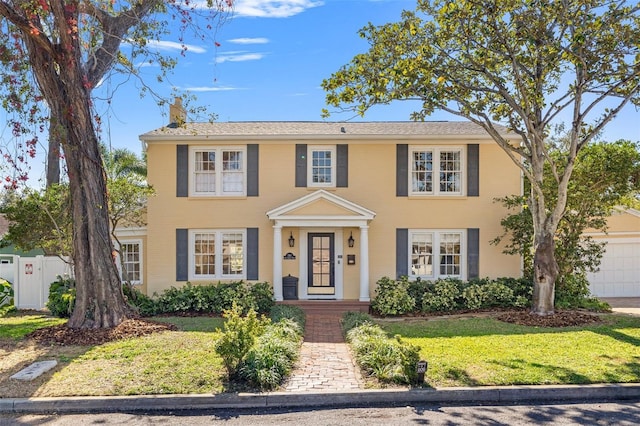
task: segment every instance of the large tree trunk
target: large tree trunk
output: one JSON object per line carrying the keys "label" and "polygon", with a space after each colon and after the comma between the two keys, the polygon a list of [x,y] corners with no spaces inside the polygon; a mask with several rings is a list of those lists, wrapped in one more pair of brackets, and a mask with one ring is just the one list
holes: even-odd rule
{"label": "large tree trunk", "polygon": [[554,256],[555,247],[553,234],[544,234],[535,238],[535,251],[533,265],[533,277],[534,283],[532,312],[539,315],[552,315],[554,312],[555,284],[558,273],[558,266]]}
{"label": "large tree trunk", "polygon": [[[134,313],[124,299],[121,282],[113,256],[113,245],[110,238],[107,200],[106,181],[96,135],[89,114],[75,114],[73,122],[67,123],[67,139],[63,143],[68,171],[73,217],[73,235],[74,265],[76,281],[76,298],[74,311],[68,323],[70,328],[106,328],[116,326]],[[68,107],[76,111],[83,109],[88,113],[89,107],[85,99],[69,98]]]}
{"label": "large tree trunk", "polygon": [[82,65],[80,39],[75,32],[75,28],[64,26],[78,20],[77,9],[66,8],[62,2],[51,2],[51,8],[62,27],[59,34],[62,39],[55,49],[51,50],[48,45],[30,37],[24,37],[31,63],[40,89],[56,122],[55,132],[60,139],[67,166],[71,199],[73,226],[73,256],[76,285],[76,296],[75,307],[67,326],[73,328],[106,328],[115,327],[128,317],[134,316],[133,310],[125,301],[119,276],[113,256],[113,245],[110,239],[106,181],[91,109],[90,85]]}

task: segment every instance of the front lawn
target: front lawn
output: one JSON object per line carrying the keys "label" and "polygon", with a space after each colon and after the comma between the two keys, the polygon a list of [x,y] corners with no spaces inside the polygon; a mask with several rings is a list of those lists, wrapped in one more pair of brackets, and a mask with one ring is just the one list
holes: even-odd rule
{"label": "front lawn", "polygon": [[[154,320],[174,323],[180,330],[159,333],[92,346],[74,346],[40,345],[28,339],[24,339],[25,335],[37,328],[58,324],[65,321],[38,314],[19,314],[0,318],[0,397],[96,395],[164,394],[173,393],[219,393],[223,391],[226,374],[219,357],[214,350],[214,345],[219,336],[218,328],[222,327],[222,318],[198,317],[193,318],[175,317],[154,318]],[[58,365],[54,370],[32,381],[24,382],[10,379],[11,375],[35,361],[57,359]]]}
{"label": "front lawn", "polygon": [[402,322],[378,321],[390,335],[400,335],[408,342],[419,346],[421,358],[428,361],[427,384],[435,387],[534,384],[572,384],[640,382],[640,318],[621,315],[603,315],[604,324],[555,329],[523,326],[501,322],[491,318],[442,319],[420,320]]}

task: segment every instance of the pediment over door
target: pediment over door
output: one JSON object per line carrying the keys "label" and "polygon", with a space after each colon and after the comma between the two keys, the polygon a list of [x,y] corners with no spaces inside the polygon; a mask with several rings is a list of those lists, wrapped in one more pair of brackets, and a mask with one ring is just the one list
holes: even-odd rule
{"label": "pediment over door", "polygon": [[305,226],[311,224],[318,226],[360,226],[365,225],[375,217],[375,213],[364,207],[324,190],[318,190],[267,212],[268,218],[283,226]]}

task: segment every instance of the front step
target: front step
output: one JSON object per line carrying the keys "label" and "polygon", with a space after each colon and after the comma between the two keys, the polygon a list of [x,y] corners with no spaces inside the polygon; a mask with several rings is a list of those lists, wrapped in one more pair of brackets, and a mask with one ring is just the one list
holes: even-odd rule
{"label": "front step", "polygon": [[370,309],[370,302],[362,302],[355,300],[286,300],[276,303],[281,304],[298,306],[304,310],[305,314],[309,315],[313,314],[318,315],[337,315],[341,316],[343,313],[351,311],[368,313]]}

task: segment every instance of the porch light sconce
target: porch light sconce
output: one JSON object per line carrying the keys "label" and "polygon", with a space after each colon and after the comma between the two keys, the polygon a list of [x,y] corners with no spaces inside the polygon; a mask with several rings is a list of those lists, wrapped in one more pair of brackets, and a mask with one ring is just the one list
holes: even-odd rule
{"label": "porch light sconce", "polygon": [[295,239],[292,234],[291,232],[290,234],[290,238],[289,236],[288,241],[289,247],[293,248],[295,245]]}
{"label": "porch light sconce", "polygon": [[350,236],[348,239],[348,247],[353,248],[354,246],[355,241],[352,235],[352,233],[351,231]]}

